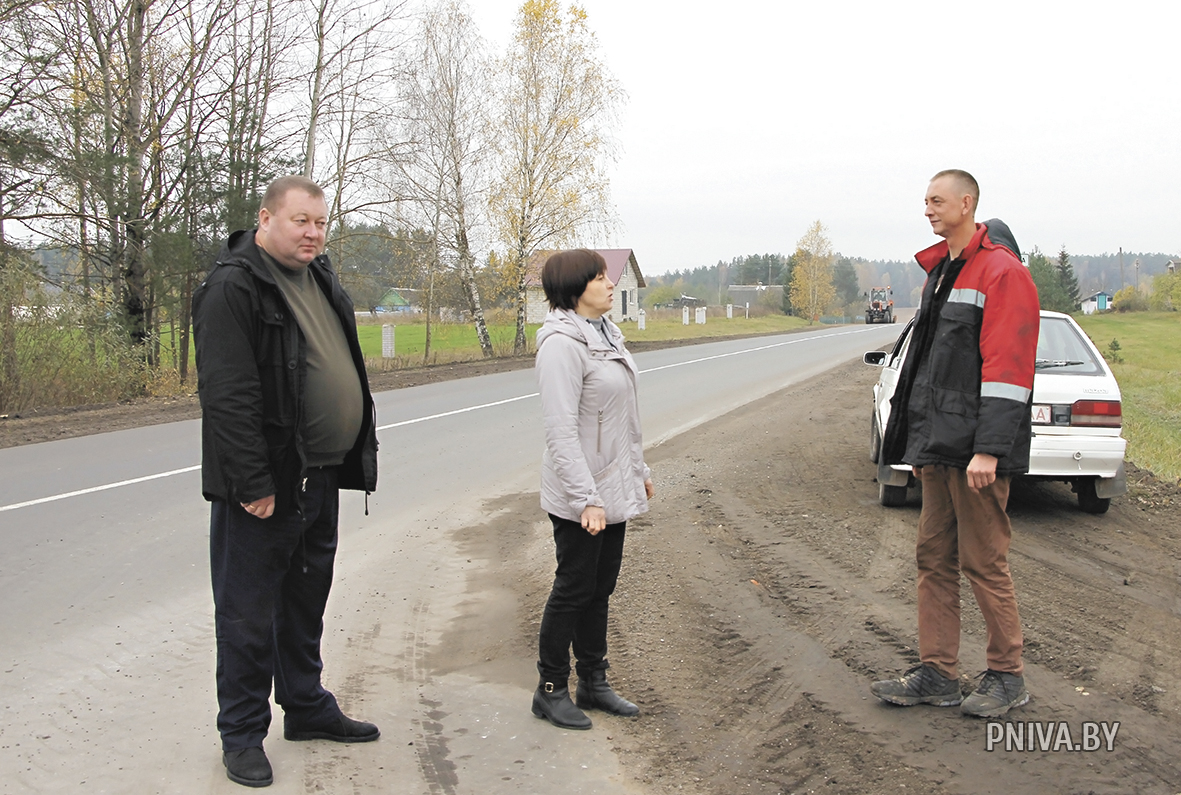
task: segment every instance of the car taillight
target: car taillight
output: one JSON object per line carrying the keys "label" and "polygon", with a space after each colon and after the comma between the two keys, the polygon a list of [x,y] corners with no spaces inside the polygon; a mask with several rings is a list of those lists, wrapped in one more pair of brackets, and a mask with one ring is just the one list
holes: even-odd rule
{"label": "car taillight", "polygon": [[1122,427],[1122,416],[1121,403],[1117,401],[1103,401],[1081,400],[1073,404],[1071,410],[1071,426],[1108,427]]}

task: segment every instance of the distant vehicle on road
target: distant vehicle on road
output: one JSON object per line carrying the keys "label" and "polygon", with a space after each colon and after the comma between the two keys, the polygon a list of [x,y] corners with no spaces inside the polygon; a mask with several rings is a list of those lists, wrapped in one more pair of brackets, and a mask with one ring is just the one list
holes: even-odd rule
{"label": "distant vehicle on road", "polygon": [[897,320],[894,311],[891,286],[884,287],[874,287],[864,296],[868,299],[865,312],[865,324],[882,323],[893,323]]}
{"label": "distant vehicle on road", "polygon": [[[1083,511],[1097,515],[1107,512],[1112,497],[1127,493],[1124,462],[1127,441],[1121,436],[1122,420],[1121,394],[1115,378],[1096,346],[1069,315],[1042,310],[1033,393],[1030,468],[1026,479],[1069,482]],[[866,364],[884,367],[873,391],[870,450],[870,459],[879,465],[879,498],[882,505],[899,506],[906,502],[907,488],[915,483],[909,466],[901,465],[890,467],[879,461],[883,431],[889,419],[890,405],[915,324],[909,321],[890,353],[874,350],[863,355]]]}

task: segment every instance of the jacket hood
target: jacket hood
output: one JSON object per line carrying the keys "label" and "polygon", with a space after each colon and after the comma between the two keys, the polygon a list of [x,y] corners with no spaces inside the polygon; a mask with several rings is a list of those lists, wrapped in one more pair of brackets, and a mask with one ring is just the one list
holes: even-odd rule
{"label": "jacket hood", "polygon": [[1013,234],[1007,224],[999,219],[995,218],[984,222],[990,240],[995,244],[1001,245],[1013,252],[1019,260],[1022,258],[1018,245]]}
{"label": "jacket hood", "polygon": [[[1021,256],[1015,238],[1007,225],[999,219],[991,219],[986,222],[977,224],[975,233],[961,254],[961,258],[969,259],[981,248],[990,249],[1005,248],[1015,255],[1020,262]],[[922,268],[929,274],[949,253],[949,246],[945,239],[915,255],[916,259]]]}
{"label": "jacket hood", "polygon": [[[255,242],[256,230],[239,230],[232,233],[223,246],[214,267],[218,265],[231,265],[245,268],[261,281],[272,285],[276,284],[269,270],[264,263]],[[326,254],[320,254],[308,265],[312,272],[330,270]]]}
{"label": "jacket hood", "polygon": [[[592,349],[611,349],[593,326],[571,309],[556,309],[548,312],[541,327],[536,331],[536,347],[540,348],[545,341],[557,333],[582,342]],[[623,338],[619,328],[608,318],[604,318],[609,333],[621,343]]]}

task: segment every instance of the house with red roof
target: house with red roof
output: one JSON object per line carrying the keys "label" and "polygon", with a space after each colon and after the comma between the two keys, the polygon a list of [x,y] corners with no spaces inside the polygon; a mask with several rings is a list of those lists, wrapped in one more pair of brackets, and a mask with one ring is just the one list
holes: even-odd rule
{"label": "house with red roof", "polygon": [[[616,249],[593,249],[606,260],[608,277],[615,284],[613,308],[607,315],[613,322],[637,321],[639,312],[638,289],[647,286],[640,270],[633,250],[629,248]],[[549,309],[541,284],[540,276],[542,265],[553,251],[538,251],[531,256],[527,265],[526,288],[526,323],[541,323]]]}

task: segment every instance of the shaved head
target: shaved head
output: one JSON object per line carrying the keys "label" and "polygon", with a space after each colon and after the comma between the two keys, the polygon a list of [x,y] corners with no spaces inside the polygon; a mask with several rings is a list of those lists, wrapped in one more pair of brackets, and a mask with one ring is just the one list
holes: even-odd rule
{"label": "shaved head", "polygon": [[972,208],[973,214],[978,205],[980,192],[976,179],[966,171],[958,169],[947,169],[939,172],[931,178],[931,183],[944,177],[949,178],[955,186],[959,196],[967,195],[972,197]]}

